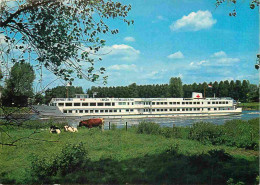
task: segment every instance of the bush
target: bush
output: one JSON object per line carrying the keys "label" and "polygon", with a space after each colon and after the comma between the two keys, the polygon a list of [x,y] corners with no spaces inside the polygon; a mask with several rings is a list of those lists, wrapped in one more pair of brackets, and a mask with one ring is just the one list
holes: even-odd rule
{"label": "bush", "polygon": [[205,122],[199,122],[197,123],[196,123],[191,126],[188,138],[193,140],[197,140],[205,144],[222,144],[223,141],[221,140],[220,136],[222,135],[222,131],[219,126],[215,125],[211,123]]}
{"label": "bush", "polygon": [[[45,158],[43,158],[35,157],[35,158],[32,163],[32,177],[34,177],[31,182],[44,183],[55,183],[55,181],[61,182],[61,180],[66,180],[66,176],[70,176],[70,174],[74,174],[75,173],[80,172],[87,168],[89,162],[89,158],[87,157],[87,153],[82,143],[77,144],[79,145],[73,145],[67,144],[62,150],[60,154],[55,156],[53,160]],[[78,180],[76,179],[70,179],[70,182],[75,182]]]}
{"label": "bush", "polygon": [[161,133],[161,129],[159,125],[160,124],[157,124],[153,122],[141,122],[137,127],[137,133],[140,134],[159,134]]}
{"label": "bush", "polygon": [[111,130],[117,130],[117,125],[115,124],[111,124]]}
{"label": "bush", "polygon": [[258,150],[259,142],[258,144],[259,132],[258,134],[259,126],[259,119],[254,119],[247,121],[239,120],[235,120],[227,121],[223,126],[223,132],[222,139],[224,140],[225,144],[226,145],[230,146],[234,146],[242,148]]}

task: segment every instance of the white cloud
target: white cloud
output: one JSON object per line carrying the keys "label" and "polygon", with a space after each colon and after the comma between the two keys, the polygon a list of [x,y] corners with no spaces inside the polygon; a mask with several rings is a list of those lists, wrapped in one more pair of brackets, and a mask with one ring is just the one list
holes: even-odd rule
{"label": "white cloud", "polygon": [[241,60],[238,58],[230,58],[227,57],[223,58],[217,59],[218,64],[223,64],[228,65],[239,62]]}
{"label": "white cloud", "polygon": [[224,51],[221,51],[217,52],[210,56],[213,57],[226,57],[227,55]]}
{"label": "white cloud", "polygon": [[209,61],[203,60],[199,62],[196,64],[201,65],[208,62]]}
{"label": "white cloud", "polygon": [[180,59],[184,58],[184,56],[182,52],[180,51],[177,52],[169,55],[168,58],[173,59]]}
{"label": "white cloud", "polygon": [[203,29],[207,29],[213,26],[217,21],[216,19],[213,19],[211,12],[207,10],[206,11],[202,11],[200,10],[196,12],[191,12],[189,15],[185,16],[184,16],[180,19],[174,22],[170,25],[170,29],[173,31],[182,30],[193,31],[197,31]]}
{"label": "white cloud", "polygon": [[135,38],[133,37],[126,37],[125,36],[124,41],[129,42],[135,42]]}
{"label": "white cloud", "polygon": [[166,19],[162,16],[160,15],[156,17],[158,18],[157,19],[161,20],[165,20]]}
{"label": "white cloud", "polygon": [[102,57],[115,57],[114,59],[118,60],[131,61],[135,60],[139,57],[140,51],[128,45],[122,44],[120,45],[106,46],[100,50],[99,54],[105,55]]}
{"label": "white cloud", "polygon": [[113,70],[117,71],[121,70],[128,71],[136,71],[136,65],[132,64],[130,65],[124,64],[120,64],[122,65],[113,65],[108,67],[107,69],[109,70]]}

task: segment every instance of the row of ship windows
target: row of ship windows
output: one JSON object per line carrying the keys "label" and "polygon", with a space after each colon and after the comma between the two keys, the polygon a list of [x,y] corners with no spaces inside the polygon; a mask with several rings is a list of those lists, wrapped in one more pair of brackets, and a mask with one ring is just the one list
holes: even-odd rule
{"label": "row of ship windows", "polygon": [[[169,112],[174,111],[194,111],[209,110],[207,111],[214,110],[220,110],[220,108],[178,108],[176,109],[143,109],[143,112],[166,112],[171,111]],[[122,112],[122,110],[120,109],[112,109],[114,110],[110,109],[106,109],[108,110],[75,110],[75,113],[107,113],[118,112]],[[63,113],[73,113],[73,110],[63,110]],[[124,109],[126,113],[127,112],[134,112],[134,109]]]}
{"label": "row of ship windows", "polygon": [[[110,103],[111,102],[103,103],[80,103],[76,102],[78,103],[58,103],[58,106],[76,106],[115,106],[115,104],[114,102]],[[170,105],[174,105],[179,104],[177,105],[183,104],[181,105],[188,104],[203,104],[203,102],[169,102]],[[168,102],[150,102],[144,102],[144,105],[151,105],[151,104],[152,103],[152,105],[164,105],[168,105]],[[118,105],[134,105],[134,103],[132,102],[119,102]],[[220,101],[218,102],[212,102],[212,104],[228,104],[228,101]],[[52,103],[51,106],[55,106],[57,105],[56,103]],[[207,104],[211,104],[211,102],[207,102]]]}

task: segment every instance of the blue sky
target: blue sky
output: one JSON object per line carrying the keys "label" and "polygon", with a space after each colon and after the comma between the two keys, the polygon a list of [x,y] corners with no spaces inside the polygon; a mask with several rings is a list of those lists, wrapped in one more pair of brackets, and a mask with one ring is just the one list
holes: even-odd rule
{"label": "blue sky", "polygon": [[[123,3],[132,5],[132,9],[127,19],[133,19],[135,23],[129,26],[118,20],[109,20],[110,28],[119,28],[119,34],[115,35],[105,35],[106,45],[101,52],[111,52],[104,56],[102,62],[96,64],[96,67],[104,66],[107,70],[108,82],[107,86],[124,86],[132,83],[143,84],[159,84],[168,83],[171,77],[181,77],[184,84],[226,80],[241,80],[246,79],[255,84],[258,84],[258,71],[254,69],[255,62],[259,44],[258,43],[259,32],[258,27],[258,14],[257,9],[253,10],[249,9],[249,1],[239,1],[236,6],[237,12],[237,17],[231,17],[227,14],[232,11],[234,7],[232,4],[224,4],[216,9],[214,0],[131,0],[123,1]],[[84,90],[93,86],[103,86],[99,83],[92,83],[85,80],[76,80],[73,85],[83,86]],[[48,75],[44,80],[48,82],[52,77]],[[62,82],[57,81],[52,85],[62,85]]]}

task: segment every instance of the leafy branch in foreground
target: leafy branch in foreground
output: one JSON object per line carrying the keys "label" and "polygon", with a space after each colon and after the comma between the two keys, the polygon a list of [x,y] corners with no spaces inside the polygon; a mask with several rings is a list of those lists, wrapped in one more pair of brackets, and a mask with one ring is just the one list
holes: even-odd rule
{"label": "leafy branch in foreground", "polygon": [[98,81],[101,74],[105,80],[107,78],[104,75],[105,69],[102,67],[96,71],[93,64],[97,61],[90,55],[96,55],[100,48],[105,45],[105,40],[99,38],[99,34],[118,34],[118,29],[110,29],[105,20],[110,18],[115,19],[119,19],[125,22],[129,25],[134,22],[126,19],[127,14],[131,9],[131,5],[124,5],[119,2],[114,2],[111,0],[18,0],[14,1],[2,0],[0,3],[0,37],[1,41],[0,49],[2,64],[7,67],[9,61],[15,62],[28,61],[35,64],[40,68],[42,65],[55,74],[65,80],[73,81],[76,73],[78,78],[84,78],[91,81]]}

